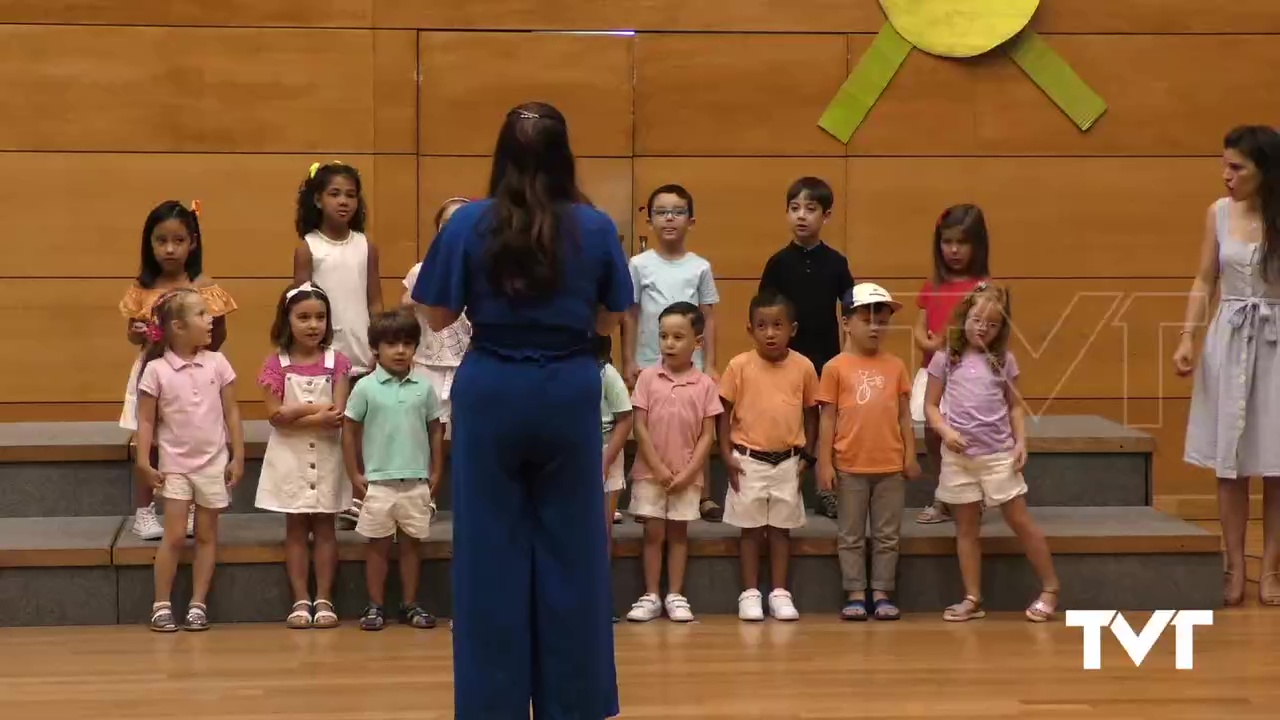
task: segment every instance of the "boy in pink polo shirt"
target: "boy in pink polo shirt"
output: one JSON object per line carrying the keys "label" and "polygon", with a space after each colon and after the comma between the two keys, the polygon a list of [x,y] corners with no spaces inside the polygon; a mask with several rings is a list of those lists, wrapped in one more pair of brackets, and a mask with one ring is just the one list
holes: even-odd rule
{"label": "boy in pink polo shirt", "polygon": [[[155,597],[149,629],[162,633],[179,630],[171,605],[172,584],[186,536],[186,518],[192,502],[195,506],[195,556],[192,575],[192,596],[184,622],[185,629],[195,631],[208,629],[206,598],[214,571],[219,512],[230,504],[228,489],[234,487],[243,475],[244,447],[240,416],[235,398],[233,369],[222,354],[203,349],[210,344],[213,320],[200,293],[186,288],[160,298],[154,308],[154,322],[148,330],[149,343],[143,355],[139,380],[137,472],[165,499],[163,539],[155,558]],[[150,466],[152,441],[158,443],[159,468]]]}
{"label": "boy in pink polo shirt", "polygon": [[[656,619],[664,609],[674,622],[691,622],[694,618],[688,601],[682,594],[688,552],[687,523],[700,517],[702,473],[714,439],[715,418],[723,411],[716,383],[694,366],[693,355],[702,343],[706,319],[697,306],[687,302],[676,302],[661,312],[658,319],[658,339],[661,363],[645,369],[639,374],[632,399],[638,453],[632,472],[631,514],[645,518],[643,554],[645,593],[633,606],[626,619],[637,623]],[[663,603],[659,599],[663,543],[667,544],[668,593]]]}

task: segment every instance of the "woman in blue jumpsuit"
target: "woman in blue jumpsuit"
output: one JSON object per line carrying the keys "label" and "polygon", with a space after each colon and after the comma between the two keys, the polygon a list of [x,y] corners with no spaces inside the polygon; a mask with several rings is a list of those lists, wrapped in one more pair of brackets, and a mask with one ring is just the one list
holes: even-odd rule
{"label": "woman in blue jumpsuit", "polygon": [[616,228],[608,216],[584,203],[576,181],[564,116],[548,105],[532,102],[510,111],[498,138],[488,199],[461,207],[428,249],[412,298],[426,307],[429,325],[442,330],[465,309],[473,328],[473,340],[453,383],[452,489],[454,513],[453,570],[455,717],[464,720],[510,720],[533,717],[540,720],[600,720],[619,714],[613,644],[610,578],[606,547],[599,410],[601,383],[591,346],[594,334],[611,334],[632,300],[632,286]]}

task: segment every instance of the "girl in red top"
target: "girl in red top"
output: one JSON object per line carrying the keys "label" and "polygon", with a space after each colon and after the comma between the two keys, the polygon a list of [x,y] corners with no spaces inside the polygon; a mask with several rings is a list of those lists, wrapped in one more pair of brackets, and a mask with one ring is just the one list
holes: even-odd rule
{"label": "girl in red top", "polygon": [[[946,326],[956,306],[981,282],[989,279],[989,240],[984,215],[980,208],[972,204],[960,204],[948,208],[938,217],[933,234],[933,278],[924,283],[918,297],[918,307],[924,312],[918,313],[913,335],[916,344],[923,353],[923,361],[916,377],[911,399],[913,420],[923,422],[923,398],[926,381],[925,370],[935,352],[944,347],[946,339]],[[936,500],[918,514],[917,522],[928,525],[952,520],[948,507]],[[940,438],[925,424],[925,445],[933,467],[937,468],[940,461]]]}

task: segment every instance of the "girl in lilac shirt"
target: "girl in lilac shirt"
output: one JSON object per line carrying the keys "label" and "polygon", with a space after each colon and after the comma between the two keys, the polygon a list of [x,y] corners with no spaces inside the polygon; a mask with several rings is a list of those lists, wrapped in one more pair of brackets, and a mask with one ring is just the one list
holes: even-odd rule
{"label": "girl in lilac shirt", "polygon": [[[1026,610],[1026,617],[1033,622],[1048,622],[1056,612],[1059,584],[1046,540],[1029,513],[1025,499],[1027,486],[1021,473],[1027,458],[1024,413],[1016,387],[1018,368],[1014,356],[1006,349],[1010,333],[1007,290],[982,282],[958,305],[949,328],[945,348],[934,354],[929,364],[925,404],[926,419],[942,440],[937,500],[949,505],[956,522],[957,553],[966,594],[962,601],[945,609],[944,620],[958,622],[985,617],[981,597],[981,549],[979,539],[982,503],[1000,509],[1008,526],[1016,533],[1043,587],[1039,595]],[[948,408],[945,414],[939,409],[944,397]]]}

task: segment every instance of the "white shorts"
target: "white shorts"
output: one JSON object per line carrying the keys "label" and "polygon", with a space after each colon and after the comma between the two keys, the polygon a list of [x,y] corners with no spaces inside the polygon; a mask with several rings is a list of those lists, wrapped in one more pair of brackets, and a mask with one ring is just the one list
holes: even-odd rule
{"label": "white shorts", "polygon": [[392,536],[398,528],[413,539],[424,540],[429,536],[430,525],[436,511],[431,495],[429,483],[421,480],[369,481],[356,529],[357,533],[367,538],[378,539]]}
{"label": "white shorts", "polygon": [[631,514],[642,517],[680,521],[692,521],[700,518],[701,487],[696,483],[685,487],[674,493],[669,493],[657,482],[650,480],[638,480],[633,478],[631,485],[631,496],[628,510]]}
{"label": "white shorts", "polygon": [[769,526],[781,529],[791,529],[803,527],[806,522],[803,499],[800,493],[799,458],[794,456],[775,466],[752,458],[734,450],[733,455],[738,461],[743,471],[739,479],[739,491],[734,491],[731,486],[726,496],[723,521],[736,527],[749,529]]}
{"label": "white shorts", "polygon": [[227,486],[226,469],[229,460],[227,452],[222,452],[203,468],[191,473],[163,473],[164,483],[161,494],[164,498],[187,501],[194,501],[196,505],[210,509],[222,509],[229,506],[230,498]]}
{"label": "white shorts", "polygon": [[941,451],[941,464],[936,499],[947,504],[968,504],[983,501],[990,507],[998,506],[1027,493],[1028,489],[1022,474],[1014,469],[1014,453],[1010,451],[975,457],[971,457],[954,453],[944,445]]}
{"label": "white shorts", "polygon": [[456,367],[428,365],[420,363],[416,366],[428,377],[434,388],[441,403],[443,413],[439,419],[448,426],[451,415],[451,392],[453,381],[457,371]]}
{"label": "white shorts", "polygon": [[619,492],[625,488],[625,451],[621,451],[615,460],[609,467],[604,476],[604,488],[605,492]]}

